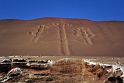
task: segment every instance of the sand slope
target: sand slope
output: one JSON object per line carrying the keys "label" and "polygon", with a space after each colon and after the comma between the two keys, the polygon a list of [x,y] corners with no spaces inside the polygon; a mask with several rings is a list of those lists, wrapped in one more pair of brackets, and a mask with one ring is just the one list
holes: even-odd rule
{"label": "sand slope", "polygon": [[42,18],[40,19],[30,20],[26,21],[22,20],[0,20],[0,55],[50,55],[55,55],[59,56],[62,55],[66,55],[71,56],[69,55],[80,56],[124,56],[124,22],[113,21],[103,22],[96,22],[88,20],[82,19],[72,19],[52,18]]}

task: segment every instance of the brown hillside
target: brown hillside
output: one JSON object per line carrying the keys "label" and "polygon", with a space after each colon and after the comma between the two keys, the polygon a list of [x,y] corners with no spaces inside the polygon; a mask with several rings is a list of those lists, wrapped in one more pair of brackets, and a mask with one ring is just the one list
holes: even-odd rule
{"label": "brown hillside", "polygon": [[1,20],[0,23],[0,55],[58,55],[58,56],[62,55],[87,56],[124,56],[124,22],[114,21],[110,21],[96,22],[84,19],[73,19],[53,18],[40,18],[42,19],[26,20],[27,21],[21,20]]}

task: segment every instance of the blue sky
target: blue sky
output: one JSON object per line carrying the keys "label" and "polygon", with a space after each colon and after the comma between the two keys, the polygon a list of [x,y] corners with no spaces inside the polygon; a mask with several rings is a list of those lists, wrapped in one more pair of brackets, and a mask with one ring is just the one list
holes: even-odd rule
{"label": "blue sky", "polygon": [[75,18],[88,19],[96,21],[111,20],[113,20],[124,21],[124,0],[0,0],[0,20],[3,19],[21,19],[26,20],[39,18],[46,17],[52,17],[69,18]]}

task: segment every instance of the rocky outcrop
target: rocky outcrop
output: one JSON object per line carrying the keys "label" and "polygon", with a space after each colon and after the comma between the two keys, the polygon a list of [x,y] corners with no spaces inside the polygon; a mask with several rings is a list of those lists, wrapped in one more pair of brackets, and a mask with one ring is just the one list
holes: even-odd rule
{"label": "rocky outcrop", "polygon": [[[124,76],[123,73],[124,73],[121,67],[119,69],[119,66],[115,67],[117,65],[110,65],[102,64],[102,65],[98,63],[94,64],[96,62],[87,61],[83,59],[75,58],[63,58],[56,61],[52,60],[37,60],[17,58],[13,58],[12,61],[11,61],[7,59],[2,61],[0,65],[0,80],[2,83],[9,82],[7,83],[19,82],[27,82],[38,83],[39,81],[43,83],[47,82],[57,83],[77,83],[114,83],[123,83]],[[23,67],[22,65],[23,61],[25,63],[26,63]],[[7,68],[4,70],[2,70],[2,68]],[[13,65],[13,64],[17,63],[19,64]],[[4,72],[4,75],[1,74]],[[11,66],[12,64],[12,68]]]}

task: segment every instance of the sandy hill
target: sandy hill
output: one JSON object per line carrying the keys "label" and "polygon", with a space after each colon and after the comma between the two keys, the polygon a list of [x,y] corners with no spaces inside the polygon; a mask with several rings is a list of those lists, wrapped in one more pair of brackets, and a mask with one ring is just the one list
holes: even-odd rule
{"label": "sandy hill", "polygon": [[0,20],[0,55],[50,55],[55,55],[59,56],[62,55],[87,56],[124,56],[124,22],[114,21],[108,21],[96,22],[84,19],[73,19],[55,18],[40,18],[42,19],[26,20],[16,20],[12,19],[4,20]]}

